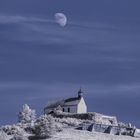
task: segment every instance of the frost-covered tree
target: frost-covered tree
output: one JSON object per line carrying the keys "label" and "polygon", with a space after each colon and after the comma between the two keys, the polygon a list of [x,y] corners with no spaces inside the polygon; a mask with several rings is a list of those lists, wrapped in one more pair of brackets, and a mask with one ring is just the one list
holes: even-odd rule
{"label": "frost-covered tree", "polygon": [[35,127],[35,135],[38,137],[45,138],[50,137],[56,132],[58,128],[57,128],[54,120],[52,116],[45,115],[41,116],[36,122]]}
{"label": "frost-covered tree", "polygon": [[9,136],[2,130],[0,130],[0,140],[8,140],[9,138]]}
{"label": "frost-covered tree", "polygon": [[18,116],[19,122],[24,123],[31,123],[35,121],[36,115],[35,110],[31,109],[30,108],[26,103],[25,106],[24,104],[21,112],[20,111]]}
{"label": "frost-covered tree", "polygon": [[[24,135],[26,133],[24,129],[24,128],[21,127],[15,124],[13,125],[6,125],[1,127],[2,130],[8,135]],[[0,138],[0,140],[1,140],[1,139]]]}

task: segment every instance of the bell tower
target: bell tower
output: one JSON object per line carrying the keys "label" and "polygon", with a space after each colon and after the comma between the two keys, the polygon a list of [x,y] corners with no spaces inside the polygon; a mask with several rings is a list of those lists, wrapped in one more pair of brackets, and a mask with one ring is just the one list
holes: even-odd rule
{"label": "bell tower", "polygon": [[78,92],[78,98],[81,98],[83,95],[83,91],[82,93],[81,87]]}

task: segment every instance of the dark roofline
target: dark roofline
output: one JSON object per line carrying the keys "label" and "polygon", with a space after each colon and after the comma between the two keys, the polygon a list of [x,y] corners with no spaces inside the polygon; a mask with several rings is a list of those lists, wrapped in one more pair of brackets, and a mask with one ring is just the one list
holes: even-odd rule
{"label": "dark roofline", "polygon": [[66,102],[70,102],[74,101],[79,100],[82,98],[80,97],[75,97],[73,98],[69,98],[63,101],[66,103]]}
{"label": "dark roofline", "polygon": [[[77,101],[81,99],[81,96],[79,96],[77,97],[69,98],[64,100],[58,101],[49,105],[45,107],[45,109],[49,109],[58,107],[59,105],[62,106],[66,106],[63,104],[70,102]],[[76,105],[75,103],[74,107]]]}
{"label": "dark roofline", "polygon": [[61,107],[64,103],[64,100],[59,100],[61,101],[58,101],[49,105],[45,107],[46,109],[55,108],[59,106],[60,105]]}

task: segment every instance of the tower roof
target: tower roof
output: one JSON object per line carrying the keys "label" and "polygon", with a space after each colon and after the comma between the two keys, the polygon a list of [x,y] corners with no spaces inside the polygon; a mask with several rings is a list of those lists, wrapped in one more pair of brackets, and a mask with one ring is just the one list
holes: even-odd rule
{"label": "tower roof", "polygon": [[81,87],[78,92],[78,98],[81,98],[83,95],[83,91],[82,93]]}
{"label": "tower roof", "polygon": [[81,87],[78,92],[78,94],[79,94],[83,93],[81,89]]}

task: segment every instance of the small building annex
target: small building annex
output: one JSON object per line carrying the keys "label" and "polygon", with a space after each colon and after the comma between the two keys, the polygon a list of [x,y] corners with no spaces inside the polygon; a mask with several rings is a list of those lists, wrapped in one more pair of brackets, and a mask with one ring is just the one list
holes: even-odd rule
{"label": "small building annex", "polygon": [[44,108],[44,112],[45,114],[49,114],[49,113],[53,112],[53,111],[58,109],[64,112],[71,113],[87,113],[87,105],[86,105],[83,95],[83,91],[82,93],[81,88],[78,92],[78,96],[77,97],[69,98],[64,100],[58,101],[54,103],[49,104],[49,105]]}

